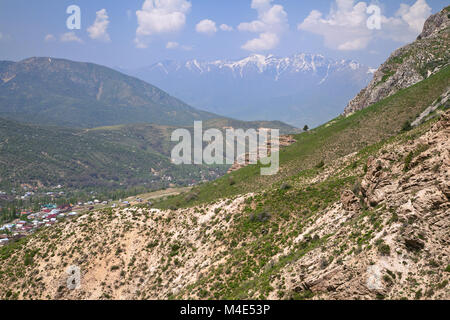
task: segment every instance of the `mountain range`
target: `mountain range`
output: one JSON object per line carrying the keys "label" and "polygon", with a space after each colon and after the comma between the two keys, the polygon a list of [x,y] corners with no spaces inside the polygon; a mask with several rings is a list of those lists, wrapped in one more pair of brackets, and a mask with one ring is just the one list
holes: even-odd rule
{"label": "mountain range", "polygon": [[285,57],[267,56],[255,54],[240,60],[226,60],[206,61],[192,60],[183,62],[171,61],[163,61],[144,68],[123,71],[151,83],[180,98],[191,105],[204,110],[243,120],[279,120],[301,128],[306,124],[314,126],[329,120],[340,113],[347,102],[369,82],[375,70],[351,60],[340,60],[330,59],[318,54],[302,54]]}
{"label": "mountain range", "polygon": [[192,125],[193,121],[219,118],[220,116],[195,109],[154,86],[111,69],[95,64],[72,61],[47,57],[31,58],[17,62],[4,61],[0,63],[0,113],[2,117],[15,120],[43,124],[48,124],[86,128],[93,127],[143,122],[165,125]]}
{"label": "mountain range", "polygon": [[225,173],[228,167],[216,168],[201,166],[174,166],[170,160],[170,151],[173,144],[170,140],[171,132],[181,127],[191,129],[195,120],[203,120],[204,129],[232,127],[245,129],[262,127],[280,129],[282,133],[295,132],[295,128],[281,122],[258,121],[246,122],[224,117],[196,109],[143,81],[99,65],[46,57],[26,59],[18,62],[0,61],[0,164],[0,189],[5,190],[20,189],[25,186],[29,188],[46,188],[60,184],[71,191],[89,188],[118,189],[140,186],[155,189],[171,185],[186,185],[217,177]]}

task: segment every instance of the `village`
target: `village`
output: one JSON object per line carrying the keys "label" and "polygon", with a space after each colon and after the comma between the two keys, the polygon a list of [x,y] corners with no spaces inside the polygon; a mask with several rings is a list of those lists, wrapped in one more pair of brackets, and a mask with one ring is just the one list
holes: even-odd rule
{"label": "village", "polygon": [[175,195],[190,190],[189,186],[182,188],[172,188],[148,193],[137,196],[129,197],[124,200],[121,199],[117,201],[109,200],[102,201],[97,199],[83,203],[58,205],[53,203],[42,205],[39,211],[35,211],[25,210],[20,212],[20,216],[12,221],[0,226],[0,247],[9,243],[31,235],[41,228],[51,227],[56,224],[61,222],[66,219],[70,219],[91,211],[102,209],[108,207],[112,208],[125,207],[141,204],[153,205],[153,200],[164,197]]}
{"label": "village", "polygon": [[8,243],[11,241],[17,240],[27,236],[44,227],[50,227],[63,219],[73,217],[78,215],[80,209],[83,210],[94,208],[93,206],[87,207],[88,203],[84,204],[79,203],[76,208],[70,204],[58,206],[55,204],[47,204],[43,206],[39,212],[23,211],[20,214],[20,218],[14,220],[0,227],[0,246]]}

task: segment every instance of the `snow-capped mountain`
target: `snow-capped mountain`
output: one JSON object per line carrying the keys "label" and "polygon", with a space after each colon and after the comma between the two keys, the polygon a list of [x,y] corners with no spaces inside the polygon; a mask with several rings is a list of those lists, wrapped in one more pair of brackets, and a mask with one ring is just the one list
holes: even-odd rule
{"label": "snow-capped mountain", "polygon": [[206,61],[192,60],[184,62],[164,61],[140,69],[127,72],[157,86],[196,107],[209,111],[245,120],[280,120],[296,126],[314,126],[341,113],[347,102],[372,79],[373,70],[355,61],[328,59],[322,55],[306,54],[297,54],[290,57],[280,57],[259,55],[255,54],[241,60],[226,60]]}

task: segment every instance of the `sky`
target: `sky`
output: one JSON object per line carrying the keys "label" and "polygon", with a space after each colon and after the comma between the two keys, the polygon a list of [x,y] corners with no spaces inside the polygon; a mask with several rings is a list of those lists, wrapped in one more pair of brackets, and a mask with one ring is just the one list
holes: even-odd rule
{"label": "sky", "polygon": [[[147,66],[162,60],[191,60],[240,59],[252,54],[273,54],[277,56],[288,56],[298,53],[315,53],[338,59],[353,59],[375,68],[388,57],[392,51],[415,39],[420,32],[427,17],[448,5],[448,0],[372,0],[365,2],[350,0],[144,0],[113,1],[109,0],[0,0],[0,60],[17,61],[35,56],[45,56],[97,63],[111,67],[131,69]],[[77,5],[80,11],[68,10]]]}

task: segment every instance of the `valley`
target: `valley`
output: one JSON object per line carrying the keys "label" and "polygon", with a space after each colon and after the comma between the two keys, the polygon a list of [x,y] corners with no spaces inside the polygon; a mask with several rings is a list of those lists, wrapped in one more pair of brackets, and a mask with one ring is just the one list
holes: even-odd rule
{"label": "valley", "polygon": [[[270,86],[286,77],[304,75],[316,88],[319,80],[324,101],[347,85],[351,90],[342,92],[339,111],[333,106],[306,122],[289,113],[286,118],[278,117],[286,112],[286,105],[275,108],[266,106],[272,113],[258,119],[240,105],[232,102],[239,94],[222,102],[237,108],[220,117],[221,107],[213,104],[205,111],[197,109],[142,81],[101,66],[51,58],[32,58],[17,62],[0,62],[0,201],[6,218],[0,227],[0,299],[9,300],[428,300],[450,300],[450,56],[450,10],[448,6],[426,19],[422,32],[416,40],[395,51],[377,71],[351,61],[333,61],[317,55],[296,55],[290,58],[258,55],[239,61],[191,62],[157,64],[141,71],[140,77],[153,76],[170,81],[171,73],[185,76],[186,91],[197,86],[209,100],[215,93],[189,79],[196,77],[216,88],[221,87],[209,76],[231,77],[238,87],[242,84],[239,79],[267,77]],[[261,175],[262,158],[254,165],[175,165],[171,160],[171,133],[178,127],[193,131],[193,121],[202,120],[204,129],[216,128],[220,133],[229,128],[279,129],[282,135],[279,150],[270,143],[271,155],[279,155],[279,171],[272,175]],[[214,309],[198,309],[187,304],[183,313],[213,313]],[[270,94],[260,82],[253,80],[268,102]],[[239,109],[252,121],[238,120],[232,117]]]}

